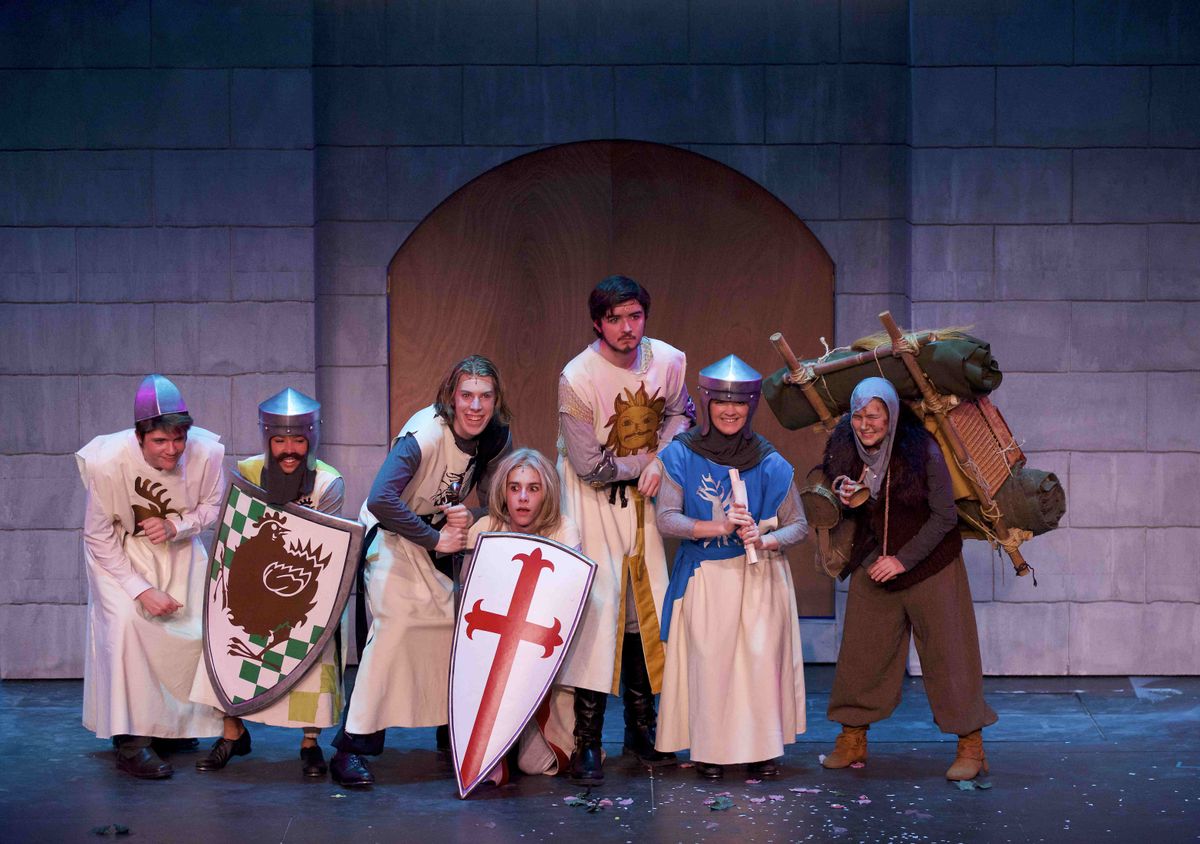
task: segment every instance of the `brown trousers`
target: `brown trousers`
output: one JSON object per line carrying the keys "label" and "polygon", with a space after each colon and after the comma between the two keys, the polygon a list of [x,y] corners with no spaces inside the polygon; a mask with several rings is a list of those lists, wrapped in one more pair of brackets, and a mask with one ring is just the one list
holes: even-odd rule
{"label": "brown trousers", "polygon": [[843,634],[828,711],[829,720],[850,726],[865,726],[889,717],[900,701],[911,630],[921,664],[925,687],[936,725],[944,732],[962,736],[994,723],[998,717],[983,699],[981,662],[977,629],[966,570],[961,556],[942,571],[906,589],[890,593],[872,580],[865,569],[857,569],[851,577]]}

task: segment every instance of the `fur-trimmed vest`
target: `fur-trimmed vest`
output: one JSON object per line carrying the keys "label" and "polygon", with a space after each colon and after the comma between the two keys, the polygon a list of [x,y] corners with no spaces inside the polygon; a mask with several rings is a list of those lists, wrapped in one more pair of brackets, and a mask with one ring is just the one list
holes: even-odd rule
{"label": "fur-trimmed vest", "polygon": [[[902,406],[890,463],[890,505],[888,509],[887,546],[883,551],[893,555],[918,533],[929,517],[927,466],[931,437],[908,407]],[[872,551],[881,546],[884,535],[885,497],[882,490],[880,496],[855,510],[843,509],[843,516],[856,522],[854,541],[847,565],[840,576],[845,579]],[[950,564],[962,553],[962,539],[958,529],[951,528],[927,558],[919,561],[908,570],[882,585],[888,591],[899,591],[932,576]],[[862,474],[862,462],[857,453],[849,414],[840,420],[827,442],[823,462],[824,471],[831,480],[842,474],[856,480]]]}

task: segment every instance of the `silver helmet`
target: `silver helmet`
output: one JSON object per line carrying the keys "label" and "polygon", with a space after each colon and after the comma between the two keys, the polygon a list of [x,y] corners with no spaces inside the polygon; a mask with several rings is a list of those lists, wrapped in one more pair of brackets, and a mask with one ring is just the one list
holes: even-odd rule
{"label": "silver helmet", "polygon": [[174,383],[161,374],[150,374],[145,377],[139,386],[134,401],[134,423],[151,419],[168,414],[186,414],[188,410],[179,390]]}
{"label": "silver helmet", "polygon": [[748,413],[746,423],[742,431],[744,437],[748,439],[753,436],[752,423],[761,392],[762,375],[735,355],[731,354],[702,369],[699,374],[699,387],[703,396],[701,436],[709,432],[711,424],[710,402],[714,400],[748,403]]}
{"label": "silver helmet", "polygon": [[286,436],[299,435],[307,438],[308,446],[306,465],[310,470],[315,469],[320,436],[320,402],[294,389],[288,387],[259,404],[259,425],[263,439],[264,455],[270,456],[270,439],[274,436]]}

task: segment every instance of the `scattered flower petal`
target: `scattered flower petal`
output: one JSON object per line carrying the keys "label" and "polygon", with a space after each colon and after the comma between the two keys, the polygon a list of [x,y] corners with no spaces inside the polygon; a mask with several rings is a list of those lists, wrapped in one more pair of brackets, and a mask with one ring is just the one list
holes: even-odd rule
{"label": "scattered flower petal", "polygon": [[756,785],[761,783],[761,779],[755,779],[751,778],[745,780],[746,784]]}
{"label": "scattered flower petal", "polygon": [[630,806],[633,802],[633,798],[623,798],[616,801],[617,805],[624,806]]}
{"label": "scattered flower petal", "polygon": [[856,769],[860,769],[865,767],[865,763],[861,762],[855,762],[850,765],[851,768]]}
{"label": "scattered flower petal", "polygon": [[780,801],[784,800],[784,795],[773,794],[769,795],[769,799],[773,801]]}
{"label": "scattered flower petal", "polygon": [[846,806],[842,804],[838,803],[833,803],[835,804],[831,804],[831,808],[840,809],[846,809]]}
{"label": "scattered flower petal", "polygon": [[727,796],[722,795],[712,799],[712,803],[709,803],[709,809],[713,811],[722,811],[727,810],[733,807],[733,801]]}

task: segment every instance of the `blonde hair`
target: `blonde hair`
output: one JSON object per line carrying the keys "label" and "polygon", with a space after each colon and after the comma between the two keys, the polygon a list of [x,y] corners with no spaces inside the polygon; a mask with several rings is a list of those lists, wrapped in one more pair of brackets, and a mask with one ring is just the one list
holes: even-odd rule
{"label": "blonde hair", "polygon": [[488,496],[489,515],[495,524],[504,525],[506,529],[511,529],[511,517],[508,510],[506,490],[509,475],[516,469],[526,467],[533,469],[540,477],[544,494],[540,508],[526,532],[542,536],[548,536],[558,529],[562,522],[560,495],[561,487],[557,471],[547,458],[537,450],[529,448],[521,448],[515,450],[498,462],[493,470]]}

